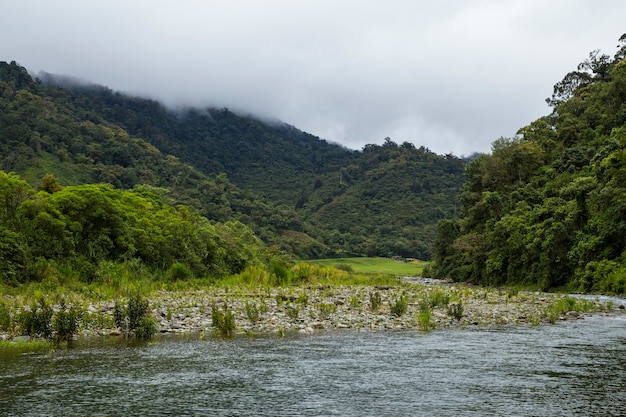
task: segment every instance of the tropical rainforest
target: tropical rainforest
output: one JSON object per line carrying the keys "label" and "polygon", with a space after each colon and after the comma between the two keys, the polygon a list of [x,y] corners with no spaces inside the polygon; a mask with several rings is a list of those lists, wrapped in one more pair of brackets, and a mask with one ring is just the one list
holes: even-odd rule
{"label": "tropical rainforest", "polygon": [[626,288],[626,34],[612,57],[596,51],[557,84],[548,102],[553,112],[520,129],[515,137],[494,140],[491,153],[465,159],[385,138],[383,145],[367,145],[361,150],[350,150],[301,131],[292,126],[216,108],[168,108],[153,100],[124,95],[104,87],[47,74],[34,78],[16,62],[0,64],[0,283],[39,281],[52,274],[74,274],[84,281],[101,280],[109,263],[121,263],[178,277],[221,277],[241,272],[249,266],[283,260],[343,256],[397,256],[434,260],[426,272],[436,277],[487,285],[521,285],[547,289],[625,294]]}
{"label": "tropical rainforest", "polygon": [[620,38],[617,53],[612,57],[594,50],[587,59],[555,85],[553,94],[547,101],[553,110],[551,114],[541,118],[520,129],[514,138],[502,138],[493,142],[491,154],[479,156],[467,165],[465,182],[460,197],[460,218],[443,220],[438,223],[438,233],[433,249],[435,264],[432,273],[439,277],[450,277],[456,280],[490,285],[521,284],[550,289],[564,288],[571,291],[616,293],[625,294],[626,288],[626,34]]}
{"label": "tropical rainforest", "polygon": [[75,274],[85,281],[101,279],[107,262],[129,263],[157,271],[177,271],[187,276],[220,278],[273,258],[304,259],[334,256],[398,256],[429,259],[438,220],[454,217],[458,209],[457,196],[462,187],[465,161],[452,155],[440,156],[425,148],[386,139],[382,145],[369,145],[360,151],[349,150],[276,121],[263,121],[222,108],[190,108],[170,109],[153,100],[127,96],[106,88],[44,73],[35,78],[16,62],[1,62],[0,71],[0,281],[8,282],[38,281],[51,274]]}

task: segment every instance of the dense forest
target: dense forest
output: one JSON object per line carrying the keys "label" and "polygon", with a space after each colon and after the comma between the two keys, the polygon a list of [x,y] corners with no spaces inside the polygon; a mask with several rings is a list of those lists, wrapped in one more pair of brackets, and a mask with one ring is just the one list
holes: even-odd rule
{"label": "dense forest", "polygon": [[35,80],[24,67],[13,62],[0,64],[0,168],[6,173],[15,173],[37,191],[48,174],[61,186],[109,184],[118,190],[133,190],[140,187],[159,197],[163,203],[175,207],[182,204],[215,224],[238,221],[248,227],[267,245],[299,258],[312,258],[337,255],[396,255],[429,259],[437,220],[456,215],[456,198],[462,186],[464,161],[451,155],[441,156],[406,143],[398,145],[389,139],[381,146],[369,145],[361,151],[353,151],[302,132],[294,127],[277,122],[270,123],[222,109],[168,109],[156,101],[122,95],[105,87],[71,82],[66,78],[43,74]]}
{"label": "dense forest", "polygon": [[516,137],[493,141],[492,154],[479,156],[466,166],[466,181],[461,194],[460,219],[440,220],[434,250],[435,266],[432,273],[437,276],[490,285],[511,284],[535,285],[545,289],[564,288],[575,291],[626,293],[626,36],[620,38],[617,53],[612,57],[594,50],[587,59],[555,85],[553,94],[547,101],[554,111],[520,129]]}

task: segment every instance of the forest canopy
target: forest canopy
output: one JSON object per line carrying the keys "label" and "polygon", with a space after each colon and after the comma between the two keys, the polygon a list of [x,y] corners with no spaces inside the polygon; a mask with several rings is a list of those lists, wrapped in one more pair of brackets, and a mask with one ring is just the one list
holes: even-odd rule
{"label": "forest canopy", "polygon": [[490,285],[511,284],[535,285],[545,289],[566,288],[572,291],[626,293],[626,34],[620,38],[617,53],[612,57],[595,51],[572,72],[554,86],[554,93],[547,101],[553,108],[553,112],[520,129],[516,137],[493,142],[492,154],[480,156],[466,166],[466,179],[461,196],[461,219],[440,221],[434,248],[435,267],[433,272],[436,276]]}
{"label": "forest canopy", "polygon": [[85,282],[97,281],[99,264],[103,261],[136,262],[155,270],[167,270],[177,263],[189,270],[189,276],[220,277],[241,272],[248,265],[259,262],[264,247],[249,228],[237,221],[213,224],[189,207],[181,205],[174,207],[163,202],[160,197],[140,187],[132,190],[119,190],[108,184],[90,184],[60,187],[52,176],[42,183],[42,190],[37,192],[15,174],[0,171],[0,282],[12,284],[40,280],[50,274],[50,268],[72,270]]}

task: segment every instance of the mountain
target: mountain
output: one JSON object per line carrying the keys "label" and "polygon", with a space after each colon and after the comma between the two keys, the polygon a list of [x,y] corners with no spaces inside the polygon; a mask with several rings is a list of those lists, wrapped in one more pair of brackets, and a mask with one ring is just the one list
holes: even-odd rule
{"label": "mountain", "polygon": [[612,57],[593,51],[587,59],[555,85],[553,95],[547,100],[554,112],[520,129],[516,137],[493,142],[492,154],[478,156],[467,165],[465,182],[461,196],[460,219],[440,221],[434,248],[435,267],[433,273],[437,276],[492,285],[507,284],[525,284],[547,289],[563,288],[569,291],[626,293],[626,34],[620,38],[617,54]]}
{"label": "mountain", "polygon": [[67,82],[64,78],[43,74],[35,81],[21,65],[0,62],[0,163],[3,171],[13,171],[36,187],[47,174],[53,174],[62,185],[109,183],[120,189],[131,189],[141,184],[152,187],[172,202],[192,206],[213,221],[239,220],[248,225],[267,243],[304,258],[341,254],[396,255],[429,258],[436,221],[456,214],[456,198],[461,188],[465,162],[451,155],[441,156],[406,143],[398,146],[389,139],[383,146],[369,145],[362,151],[354,151],[318,138],[283,123],[263,121],[224,109],[206,108],[168,109],[156,101],[123,95],[106,87]]}

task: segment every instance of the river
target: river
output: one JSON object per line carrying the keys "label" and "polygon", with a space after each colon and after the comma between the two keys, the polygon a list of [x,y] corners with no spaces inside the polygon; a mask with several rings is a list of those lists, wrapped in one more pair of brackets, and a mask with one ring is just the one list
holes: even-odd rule
{"label": "river", "polygon": [[592,317],[550,326],[458,330],[381,332],[335,331],[308,335],[266,336],[200,340],[197,336],[160,336],[149,342],[130,342],[113,338],[80,340],[69,349],[59,349],[51,353],[20,355],[0,351],[0,416],[386,416],[626,416],[626,315]]}

